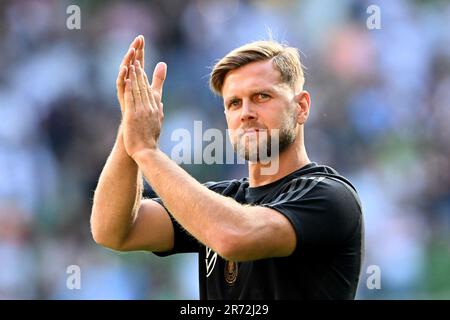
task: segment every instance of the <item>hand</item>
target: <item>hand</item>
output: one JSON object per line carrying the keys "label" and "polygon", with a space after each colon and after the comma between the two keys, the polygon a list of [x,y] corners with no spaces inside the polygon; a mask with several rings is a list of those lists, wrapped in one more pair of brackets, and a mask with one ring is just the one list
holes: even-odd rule
{"label": "hand", "polygon": [[144,68],[144,52],[145,42],[144,37],[140,35],[135,38],[131,44],[120,65],[119,70],[118,76],[116,82],[117,95],[122,113],[123,115],[125,106],[124,98],[125,80],[128,76],[129,66],[133,64],[135,60],[140,61],[142,67]]}
{"label": "hand", "polygon": [[[122,113],[124,114],[125,103],[124,99],[125,81],[129,76],[129,68],[136,60],[139,61],[141,68],[145,68],[145,37],[139,34],[132,42],[120,65],[116,84],[117,94]],[[166,69],[158,65],[155,68],[151,85],[149,85],[147,76],[144,72],[144,78],[147,84],[151,87],[155,94],[156,102],[161,103],[163,85],[166,75]]]}
{"label": "hand", "polygon": [[134,65],[129,66],[129,79],[125,79],[125,88],[124,99],[125,110],[123,120],[123,138],[126,151],[130,157],[134,158],[135,155],[141,151],[157,149],[163,118],[163,104],[160,102],[163,84],[166,74],[167,67],[165,63],[159,63],[155,68],[153,79],[153,89],[149,84],[145,72],[141,66],[139,60],[135,60]]}

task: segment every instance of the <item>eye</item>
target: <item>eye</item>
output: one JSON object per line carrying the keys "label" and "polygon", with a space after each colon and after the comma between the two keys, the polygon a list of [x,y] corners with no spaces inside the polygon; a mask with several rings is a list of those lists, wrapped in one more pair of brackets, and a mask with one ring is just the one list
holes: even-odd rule
{"label": "eye", "polygon": [[228,108],[235,108],[239,106],[240,104],[240,100],[236,99],[231,100],[228,104]]}
{"label": "eye", "polygon": [[271,97],[270,95],[263,93],[258,93],[256,96],[256,100],[259,102],[264,102],[270,99]]}

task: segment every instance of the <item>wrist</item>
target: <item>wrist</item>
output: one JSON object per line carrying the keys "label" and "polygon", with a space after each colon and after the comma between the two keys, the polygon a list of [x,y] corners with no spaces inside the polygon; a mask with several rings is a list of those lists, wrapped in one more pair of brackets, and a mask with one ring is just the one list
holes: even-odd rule
{"label": "wrist", "polygon": [[131,162],[135,164],[135,163],[132,157],[127,153],[125,145],[124,140],[122,125],[123,124],[120,124],[117,135],[115,143],[114,148],[116,151],[118,153],[124,158],[128,159]]}
{"label": "wrist", "polygon": [[138,165],[144,161],[149,158],[154,157],[158,155],[160,151],[159,149],[155,147],[156,148],[148,148],[142,149],[133,153],[131,156],[131,157]]}

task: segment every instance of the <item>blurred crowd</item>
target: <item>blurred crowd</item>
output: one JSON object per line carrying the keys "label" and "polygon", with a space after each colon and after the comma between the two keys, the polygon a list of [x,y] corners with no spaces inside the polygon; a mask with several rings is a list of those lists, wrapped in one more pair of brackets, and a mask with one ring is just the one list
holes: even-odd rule
{"label": "blurred crowd", "polygon": [[[306,69],[306,88],[312,95],[311,115],[306,126],[306,146],[312,160],[335,168],[356,185],[363,203],[366,231],[366,252],[357,299],[450,299],[450,1],[305,0],[223,1],[212,0],[107,1],[1,0],[0,9],[0,299],[198,299],[197,261],[194,253],[161,258],[147,252],[119,253],[97,246],[92,239],[89,223],[93,194],[102,168],[113,145],[120,120],[120,111],[116,97],[115,84],[119,63],[136,34],[144,34],[146,41],[146,69],[149,74],[157,61],[168,63],[168,75],[164,90],[165,119],[160,147],[169,154],[176,142],[171,141],[171,132],[177,128],[193,129],[195,120],[202,120],[203,131],[210,128],[226,129],[221,99],[208,92],[208,75],[214,62],[232,49],[249,41],[272,37],[300,49]],[[201,182],[247,176],[245,165],[203,165],[182,165]],[[81,30],[68,30],[66,7],[75,3],[81,8]],[[67,289],[68,269],[73,264],[81,269],[81,289]],[[367,7],[374,4],[380,7],[381,29],[369,29]],[[367,268],[374,265],[381,269],[381,289],[369,289]]]}

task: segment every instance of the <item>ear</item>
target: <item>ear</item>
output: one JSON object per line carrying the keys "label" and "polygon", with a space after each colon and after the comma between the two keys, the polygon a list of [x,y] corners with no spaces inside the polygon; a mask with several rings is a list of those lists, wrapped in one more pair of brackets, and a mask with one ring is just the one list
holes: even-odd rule
{"label": "ear", "polygon": [[297,104],[297,123],[301,125],[303,125],[306,121],[309,115],[310,103],[311,100],[310,95],[306,90],[303,90],[295,96],[295,100]]}

